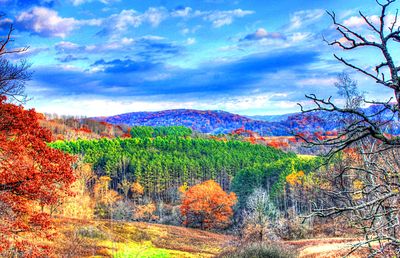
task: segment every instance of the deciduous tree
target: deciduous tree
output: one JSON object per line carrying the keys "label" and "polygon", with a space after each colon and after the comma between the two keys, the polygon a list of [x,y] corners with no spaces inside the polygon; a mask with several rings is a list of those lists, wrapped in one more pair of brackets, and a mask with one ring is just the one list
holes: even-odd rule
{"label": "deciduous tree", "polygon": [[39,114],[32,110],[26,110],[21,106],[5,103],[6,98],[1,95],[0,100],[0,217],[0,255],[7,250],[13,250],[17,252],[26,252],[33,257],[46,249],[35,246],[30,242],[30,238],[25,238],[27,233],[37,237],[46,237],[47,230],[51,227],[49,214],[37,208],[56,203],[59,197],[67,193],[69,187],[74,180],[71,164],[74,159],[61,151],[50,148],[47,144],[51,139],[51,133],[39,125],[38,120]]}
{"label": "deciduous tree", "polygon": [[228,224],[233,213],[232,207],[236,202],[236,195],[233,193],[227,194],[214,180],[209,180],[190,188],[185,193],[181,207],[181,214],[185,217],[184,224],[188,226],[199,227],[202,229],[217,228],[223,228]]}

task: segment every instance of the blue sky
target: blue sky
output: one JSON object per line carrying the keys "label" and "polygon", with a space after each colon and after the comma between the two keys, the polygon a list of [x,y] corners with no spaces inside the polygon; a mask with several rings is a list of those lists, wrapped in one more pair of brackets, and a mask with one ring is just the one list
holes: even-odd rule
{"label": "blue sky", "polygon": [[[296,103],[305,101],[304,94],[313,92],[322,97],[335,96],[336,90],[333,86],[336,76],[346,68],[333,59],[332,53],[339,53],[366,68],[379,61],[375,52],[369,50],[358,52],[346,53],[323,42],[322,35],[331,40],[338,37],[325,10],[333,10],[337,13],[339,20],[365,33],[370,33],[356,17],[360,9],[372,18],[379,11],[374,0],[338,0],[334,1],[316,0],[301,1],[287,0],[258,1],[252,0],[183,0],[179,1],[157,0],[138,1],[115,0],[0,0],[1,9],[7,11],[6,16],[0,23],[2,35],[11,21],[15,27],[13,47],[31,46],[26,53],[12,56],[14,60],[25,58],[32,64],[33,77],[27,86],[27,92],[32,99],[26,105],[42,112],[91,116],[110,115],[135,111],[150,111],[179,108],[218,109],[246,115],[279,114],[299,111]],[[354,72],[354,77],[370,99],[382,100],[390,96],[390,91],[383,90],[372,81]]]}

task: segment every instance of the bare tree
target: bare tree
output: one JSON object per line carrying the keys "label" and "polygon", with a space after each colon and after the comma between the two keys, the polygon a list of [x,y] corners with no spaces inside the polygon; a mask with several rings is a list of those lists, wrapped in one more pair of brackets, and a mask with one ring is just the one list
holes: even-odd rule
{"label": "bare tree", "polygon": [[[18,62],[13,62],[6,58],[10,55],[16,55],[24,52],[28,50],[28,47],[18,48],[10,48],[10,46],[14,40],[12,36],[14,29],[12,22],[8,27],[6,35],[0,36],[0,94],[7,97],[12,100],[22,103],[26,102],[27,98],[25,91],[25,83],[31,79],[31,74],[28,70],[30,66],[25,60],[21,60]],[[4,14],[0,14],[0,19],[4,18]]]}
{"label": "bare tree", "polygon": [[360,107],[364,98],[364,94],[360,93],[358,89],[358,85],[357,81],[353,80],[347,72],[343,72],[337,75],[337,82],[333,83],[338,90],[338,95],[345,98],[346,102],[344,107],[349,108],[355,109]]}
{"label": "bare tree", "polygon": [[256,188],[253,192],[247,199],[246,204],[246,208],[242,211],[243,223],[243,235],[245,238],[249,238],[253,241],[263,241],[268,239],[273,240],[278,237],[273,233],[272,228],[279,216],[279,212],[275,206],[271,201],[269,195],[265,189],[261,188]]}
{"label": "bare tree", "polygon": [[[322,140],[316,139],[303,139],[312,146],[326,146],[330,148],[327,154],[330,159],[340,156],[335,163],[328,164],[327,168],[329,172],[325,179],[330,183],[330,187],[325,187],[322,192],[326,201],[323,205],[315,205],[314,210],[311,216],[332,217],[337,216],[344,216],[363,233],[364,239],[352,247],[351,253],[361,247],[368,247],[371,257],[378,255],[386,257],[400,253],[400,163],[397,158],[400,153],[400,137],[395,134],[392,128],[398,126],[400,106],[400,81],[399,76],[400,66],[393,57],[393,50],[400,45],[400,23],[398,19],[398,10],[390,16],[389,8],[394,6],[395,0],[375,1],[381,9],[378,21],[372,19],[360,11],[359,16],[368,28],[368,34],[373,33],[372,37],[362,32],[358,32],[338,21],[334,12],[328,12],[341,39],[330,41],[324,39],[329,45],[336,46],[346,51],[352,51],[365,48],[377,49],[381,54],[382,59],[379,63],[364,65],[373,69],[369,69],[348,60],[335,54],[335,58],[346,66],[370,78],[383,87],[393,89],[394,97],[386,101],[363,101],[374,106],[371,112],[360,108],[361,98],[354,82],[349,78],[341,77],[336,85],[340,95],[346,98],[346,103],[342,108],[335,104],[330,97],[326,99],[317,97],[314,93],[306,96],[316,107],[310,109],[300,108],[304,113],[325,111],[346,118],[342,120],[341,129],[337,136]],[[395,103],[390,102],[394,99]]]}

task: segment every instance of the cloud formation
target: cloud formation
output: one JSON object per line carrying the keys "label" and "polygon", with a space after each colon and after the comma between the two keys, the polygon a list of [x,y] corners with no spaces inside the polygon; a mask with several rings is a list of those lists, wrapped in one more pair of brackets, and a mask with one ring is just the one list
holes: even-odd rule
{"label": "cloud formation", "polygon": [[103,22],[99,19],[78,20],[72,17],[67,18],[59,16],[58,12],[52,9],[45,7],[37,7],[37,6],[27,11],[23,11],[16,16],[15,21],[17,29],[24,31],[30,32],[32,34],[38,35],[44,37],[57,37],[64,38],[68,36],[72,32],[79,27],[85,25],[94,26],[98,26]]}
{"label": "cloud formation", "polygon": [[312,24],[318,20],[322,18],[325,13],[325,11],[321,9],[314,9],[312,10],[306,10],[298,11],[292,14],[290,20],[290,22],[286,29],[288,31],[292,31],[300,29],[304,27]]}
{"label": "cloud formation", "polygon": [[282,39],[282,40],[286,39],[286,36],[278,32],[268,32],[263,28],[259,28],[253,33],[251,33],[247,35],[242,39],[240,40],[254,40],[271,39]]}
{"label": "cloud formation", "polygon": [[[90,2],[96,1],[96,0],[69,0],[74,6],[76,6],[84,4]],[[99,2],[103,3],[104,4],[109,4],[111,3],[121,1],[119,0],[97,0]]]}
{"label": "cloud formation", "polygon": [[254,13],[254,11],[238,9],[234,9],[236,10],[220,11],[210,11],[208,12],[196,11],[194,15],[203,17],[203,19],[212,22],[213,26],[213,27],[218,28],[223,26],[232,24],[235,18],[241,18],[245,16],[250,15]]}
{"label": "cloud formation", "polygon": [[65,38],[69,34],[77,27],[79,23],[76,19],[72,18],[66,18],[60,17],[56,11],[43,7],[34,7],[29,11],[21,12],[16,18],[17,29],[28,31],[35,34],[46,37],[58,37]]}

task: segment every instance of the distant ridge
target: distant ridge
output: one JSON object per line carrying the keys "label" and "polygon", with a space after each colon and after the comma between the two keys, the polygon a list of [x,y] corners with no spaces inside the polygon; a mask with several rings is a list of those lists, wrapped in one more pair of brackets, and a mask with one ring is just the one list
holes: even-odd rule
{"label": "distant ridge", "polygon": [[[135,112],[106,117],[97,117],[93,119],[114,124],[125,124],[129,126],[185,126],[202,133],[215,134],[229,133],[239,128],[242,128],[256,132],[263,136],[282,136],[293,135],[294,132],[299,132],[332,131],[338,128],[338,119],[337,114],[325,112],[317,112],[304,114],[300,113],[296,113],[273,116],[244,116],[220,110],[172,109],[174,110],[169,110],[150,112]],[[365,113],[370,114],[376,112],[377,106],[373,106],[363,109]],[[396,122],[395,131],[400,131],[398,124]]]}

